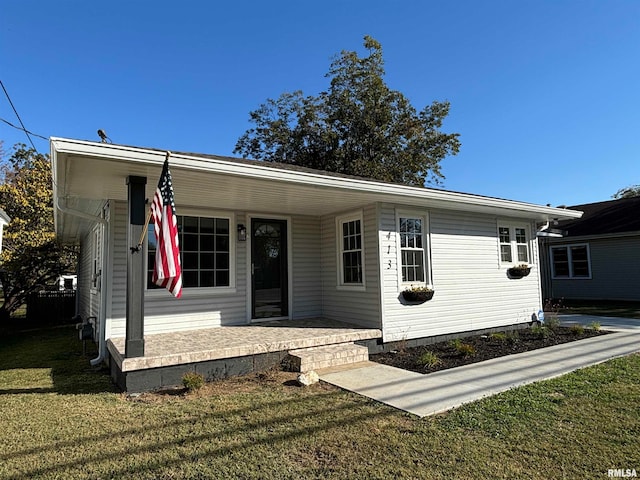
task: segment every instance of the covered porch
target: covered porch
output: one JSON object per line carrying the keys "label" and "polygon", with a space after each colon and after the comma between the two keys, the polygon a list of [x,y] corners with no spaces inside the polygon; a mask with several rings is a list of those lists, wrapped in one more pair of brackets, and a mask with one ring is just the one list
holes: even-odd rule
{"label": "covered porch", "polygon": [[[183,373],[194,371],[201,374],[209,381],[268,369],[281,364],[293,350],[316,349],[329,346],[334,349],[347,346],[354,347],[354,342],[365,343],[382,338],[382,330],[371,329],[323,318],[312,318],[300,320],[278,320],[239,326],[226,326],[214,328],[145,335],[145,355],[141,357],[125,358],[125,337],[112,338],[107,341],[112,377],[122,389],[131,392],[151,390],[180,384]],[[335,352],[338,356],[346,354]]]}

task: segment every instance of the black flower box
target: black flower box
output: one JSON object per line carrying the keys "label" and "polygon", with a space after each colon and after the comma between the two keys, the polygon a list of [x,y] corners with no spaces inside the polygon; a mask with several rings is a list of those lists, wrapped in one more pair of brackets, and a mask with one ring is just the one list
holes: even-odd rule
{"label": "black flower box", "polygon": [[432,299],[435,292],[432,290],[403,290],[402,295],[403,299],[407,302],[414,303],[422,303]]}
{"label": "black flower box", "polygon": [[527,266],[518,266],[516,267],[508,268],[507,273],[510,278],[521,278],[529,275],[531,271],[531,267]]}

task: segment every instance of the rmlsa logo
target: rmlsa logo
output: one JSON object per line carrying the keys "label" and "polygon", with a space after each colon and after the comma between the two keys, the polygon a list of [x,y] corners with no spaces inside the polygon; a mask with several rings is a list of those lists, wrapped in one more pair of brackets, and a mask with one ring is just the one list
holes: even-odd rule
{"label": "rmlsa logo", "polygon": [[637,474],[635,469],[609,469],[608,472],[608,477],[625,478],[633,478],[637,477]]}

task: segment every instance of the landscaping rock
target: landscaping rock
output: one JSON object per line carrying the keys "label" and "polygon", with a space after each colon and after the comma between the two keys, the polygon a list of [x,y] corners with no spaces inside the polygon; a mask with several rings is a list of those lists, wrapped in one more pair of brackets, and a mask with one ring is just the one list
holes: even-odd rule
{"label": "landscaping rock", "polygon": [[319,382],[319,378],[318,374],[314,371],[310,371],[308,372],[299,374],[297,378],[298,383],[303,386],[308,386],[316,383]]}

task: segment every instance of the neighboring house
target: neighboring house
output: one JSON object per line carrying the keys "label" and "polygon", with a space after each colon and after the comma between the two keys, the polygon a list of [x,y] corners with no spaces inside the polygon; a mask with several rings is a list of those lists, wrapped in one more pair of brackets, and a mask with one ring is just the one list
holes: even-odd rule
{"label": "neighboring house", "polygon": [[583,218],[560,221],[551,227],[562,232],[562,238],[540,237],[540,245],[544,276],[543,291],[546,298],[560,299],[640,301],[640,197],[635,197],[567,207],[570,210],[576,210],[584,212]]}
{"label": "neighboring house", "polygon": [[56,281],[59,291],[72,291],[77,289],[77,274],[66,274],[64,275],[60,275]]}
{"label": "neighboring house", "polygon": [[[311,318],[344,322],[381,331],[380,343],[417,339],[529,323],[542,306],[536,228],[554,219],[579,219],[580,212],[444,190],[397,185],[285,165],[190,153],[172,153],[170,163],[180,228],[184,290],[182,299],[175,299],[166,291],[150,284],[152,265],[148,262],[144,289],[144,334],[179,332],[286,318],[292,323]],[[56,233],[61,240],[80,245],[78,288],[78,312],[83,318],[96,316],[96,339],[102,347],[107,339],[123,338],[127,330],[127,261],[133,241],[128,243],[128,176],[146,177],[145,198],[152,199],[165,157],[165,151],[52,137],[51,141]],[[433,299],[422,304],[408,304],[400,293],[409,286],[428,286],[436,290]],[[508,275],[508,268],[524,263],[531,266],[531,275],[516,280]],[[154,242],[152,233],[143,247],[146,258],[153,256]]]}
{"label": "neighboring house", "polygon": [[5,210],[0,209],[0,254],[2,250],[2,243],[4,227],[9,224],[10,220],[10,217],[3,211]]}

